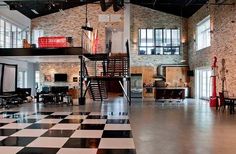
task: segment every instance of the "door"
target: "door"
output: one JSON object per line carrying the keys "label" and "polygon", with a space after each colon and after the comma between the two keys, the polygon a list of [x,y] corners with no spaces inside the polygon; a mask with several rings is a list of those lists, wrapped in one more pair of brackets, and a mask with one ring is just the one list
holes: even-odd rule
{"label": "door", "polygon": [[207,99],[208,101],[211,95],[212,88],[211,77],[211,69],[197,69],[196,71],[195,82],[196,80],[195,86],[196,84],[196,93],[195,91],[197,98],[203,99]]}

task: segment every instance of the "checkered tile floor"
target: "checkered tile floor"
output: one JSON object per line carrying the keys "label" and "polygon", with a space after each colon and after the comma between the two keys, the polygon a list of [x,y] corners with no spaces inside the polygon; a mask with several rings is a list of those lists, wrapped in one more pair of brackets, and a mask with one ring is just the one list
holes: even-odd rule
{"label": "checkered tile floor", "polygon": [[127,113],[115,113],[111,112],[104,115],[97,112],[79,112],[75,113],[69,112],[48,112],[26,113],[16,111],[0,112],[0,153],[9,154],[17,153],[22,154],[57,154],[55,153],[62,154],[134,154],[136,153],[129,121]]}

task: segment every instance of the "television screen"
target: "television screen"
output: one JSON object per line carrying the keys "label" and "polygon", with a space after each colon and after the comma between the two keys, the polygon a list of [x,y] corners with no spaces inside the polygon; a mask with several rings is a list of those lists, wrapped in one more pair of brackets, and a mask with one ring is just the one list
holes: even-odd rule
{"label": "television screen", "polygon": [[54,74],[54,81],[57,82],[67,82],[67,74]]}

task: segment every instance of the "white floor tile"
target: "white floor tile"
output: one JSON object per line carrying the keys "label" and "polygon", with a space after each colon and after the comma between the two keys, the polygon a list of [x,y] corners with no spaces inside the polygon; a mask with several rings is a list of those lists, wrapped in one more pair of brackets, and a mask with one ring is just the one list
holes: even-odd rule
{"label": "white floor tile", "polygon": [[81,123],[84,124],[106,124],[106,119],[86,119]]}
{"label": "white floor tile", "polygon": [[77,149],[73,148],[64,148],[60,149],[57,153],[58,154],[96,154],[97,153],[97,149],[90,149],[86,148],[88,149],[84,148],[83,149],[81,148],[75,148]]}
{"label": "white floor tile", "polygon": [[0,128],[1,129],[23,129],[29,126],[30,125],[32,124],[30,123],[12,123],[5,125],[1,127]]}
{"label": "white floor tile", "polygon": [[77,130],[80,126],[80,124],[57,124],[55,125],[51,128],[49,129],[58,130]]}
{"label": "white floor tile", "polygon": [[30,115],[25,118],[32,119],[42,119],[48,116],[49,115]]}
{"label": "white floor tile", "polygon": [[17,132],[10,136],[14,136],[27,137],[39,137],[44,134],[47,130],[48,129],[25,129],[21,130]]}
{"label": "white floor tile", "polygon": [[133,138],[102,138],[99,145],[99,149],[135,149],[134,142],[133,143]]}
{"label": "white floor tile", "polygon": [[104,130],[131,130],[130,124],[106,124]]}
{"label": "white floor tile", "polygon": [[12,119],[8,118],[10,119],[4,118],[2,119],[0,119],[0,123],[11,123],[16,121],[16,119]]}
{"label": "white floor tile", "polygon": [[63,119],[42,119],[36,122],[37,123],[58,123]]}
{"label": "white floor tile", "polygon": [[0,136],[0,141],[8,137],[9,136]]}
{"label": "white floor tile", "polygon": [[92,112],[88,115],[104,115],[100,112]]}
{"label": "white floor tile", "polygon": [[15,154],[21,150],[22,148],[23,150],[23,147],[19,147],[7,146],[0,146],[0,151],[4,153],[2,154]]}
{"label": "white floor tile", "polygon": [[120,116],[116,115],[114,116],[108,116],[108,119],[129,119],[129,117],[127,116]]}
{"label": "white floor tile", "polygon": [[61,148],[66,142],[69,138],[55,137],[39,137],[28,145],[26,146],[29,147],[48,147],[57,148]]}
{"label": "white floor tile", "polygon": [[71,138],[101,138],[102,136],[103,130],[77,130],[72,134]]}
{"label": "white floor tile", "polygon": [[69,115],[73,112],[53,112],[55,113],[51,114],[52,115]]}
{"label": "white floor tile", "polygon": [[69,115],[64,119],[86,119],[87,115]]}

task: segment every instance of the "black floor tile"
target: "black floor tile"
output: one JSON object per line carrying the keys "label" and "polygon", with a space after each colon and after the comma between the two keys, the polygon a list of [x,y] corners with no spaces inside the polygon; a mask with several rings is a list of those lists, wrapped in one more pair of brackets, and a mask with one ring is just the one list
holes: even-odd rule
{"label": "black floor tile", "polygon": [[46,119],[63,119],[68,116],[66,115],[50,115],[45,118]]}
{"label": "black floor tile", "polygon": [[116,131],[108,130],[104,130],[103,133],[102,138],[132,138],[132,134],[131,131]]}
{"label": "black floor tile", "polygon": [[22,118],[24,119],[19,119],[14,122],[15,123],[34,123],[40,120],[41,119],[32,119]]}
{"label": "black floor tile", "polygon": [[49,115],[55,112],[38,112],[33,114],[34,115]]}
{"label": "black floor tile", "polygon": [[132,149],[98,149],[97,154],[136,154],[136,150]]}
{"label": "black floor tile", "polygon": [[9,123],[0,123],[0,127],[1,127],[5,125]]}
{"label": "black floor tile", "polygon": [[59,148],[43,148],[39,147],[41,148],[31,147],[26,147],[24,148],[16,154],[56,154],[59,150]]}
{"label": "black floor tile", "polygon": [[79,124],[83,122],[83,119],[64,119],[58,123],[74,123]]}
{"label": "black floor tile", "polygon": [[9,137],[1,141],[0,142],[0,146],[26,146],[34,140],[37,138],[35,137]]}
{"label": "black floor tile", "polygon": [[100,139],[98,138],[70,138],[63,146],[63,148],[98,148],[100,141]]}
{"label": "black floor tile", "polygon": [[51,124],[39,123],[35,123],[31,125],[24,129],[48,129],[54,126],[56,124]]}
{"label": "black floor tile", "polygon": [[78,129],[85,130],[103,130],[105,126],[105,124],[81,124],[80,128]]}
{"label": "black floor tile", "polygon": [[129,124],[130,123],[128,119],[107,119],[106,123],[109,124]]}
{"label": "black floor tile", "polygon": [[5,111],[0,113],[2,115],[3,114],[10,115],[15,114],[20,112],[18,111]]}
{"label": "black floor tile", "polygon": [[105,115],[100,115],[102,116],[98,115],[89,115],[89,117],[88,115],[86,119],[107,119],[107,116]]}
{"label": "black floor tile", "polygon": [[20,130],[22,129],[0,129],[0,136],[9,136],[19,131]]}
{"label": "black floor tile", "polygon": [[70,115],[89,115],[91,113],[89,112],[74,112]]}
{"label": "black floor tile", "polygon": [[74,130],[48,130],[48,131],[44,133],[41,137],[70,137],[74,132]]}

